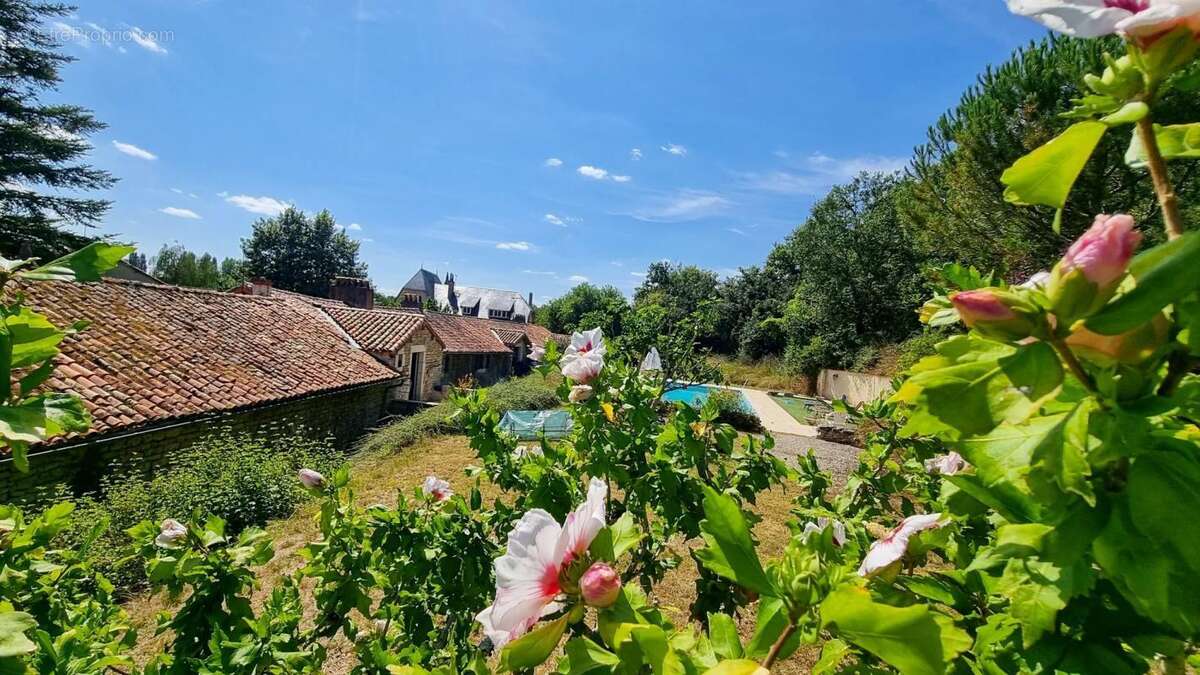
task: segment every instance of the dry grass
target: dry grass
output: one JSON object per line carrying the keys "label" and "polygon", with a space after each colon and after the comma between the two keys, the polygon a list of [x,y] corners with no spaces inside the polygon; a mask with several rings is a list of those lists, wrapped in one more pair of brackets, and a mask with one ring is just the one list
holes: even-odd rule
{"label": "dry grass", "polygon": [[[397,490],[409,491],[431,473],[445,477],[459,494],[469,491],[474,481],[463,474],[464,468],[477,462],[464,436],[443,436],[424,440],[396,455],[376,455],[355,457],[352,468],[352,486],[359,504],[396,504]],[[259,570],[259,586],[254,595],[256,605],[266,597],[277,580],[292,573],[304,564],[297,551],[320,534],[315,520],[316,503],[306,505],[292,517],[270,523],[266,529],[275,543],[276,558]],[[790,536],[787,524],[792,494],[783,485],[761,495],[754,509],[762,518],[753,531],[760,541],[760,552],[768,559],[780,555]],[[653,597],[678,624],[686,622],[689,608],[695,597],[696,570],[691,559],[683,550],[683,562],[656,587]],[[125,605],[141,637],[134,653],[138,662],[143,663],[165,646],[170,636],[153,637],[157,612],[170,610],[173,605],[160,595],[136,597]],[[330,642],[324,673],[347,673],[354,666],[353,647],[341,635]],[[810,648],[772,670],[776,673],[807,673],[818,653]],[[738,621],[747,641],[753,630],[754,613],[745,611]],[[499,489],[485,482],[483,488],[486,500],[499,494]]]}
{"label": "dry grass", "polygon": [[775,357],[770,357],[759,361],[751,362],[724,356],[712,356],[713,361],[719,368],[727,384],[771,391],[781,391],[795,393],[812,393],[812,384],[808,378],[788,374],[781,360]]}

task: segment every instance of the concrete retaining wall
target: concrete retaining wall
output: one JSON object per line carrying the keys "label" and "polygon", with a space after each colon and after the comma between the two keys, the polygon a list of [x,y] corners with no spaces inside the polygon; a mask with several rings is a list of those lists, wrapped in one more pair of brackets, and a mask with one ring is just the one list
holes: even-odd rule
{"label": "concrete retaining wall", "polygon": [[873,401],[892,392],[890,379],[885,377],[841,370],[826,370],[820,372],[817,383],[817,395],[829,400],[842,399],[853,405]]}

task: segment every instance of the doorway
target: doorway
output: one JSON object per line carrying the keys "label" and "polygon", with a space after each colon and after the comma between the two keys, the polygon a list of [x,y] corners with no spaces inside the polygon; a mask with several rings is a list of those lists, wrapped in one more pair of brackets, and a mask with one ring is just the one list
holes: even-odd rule
{"label": "doorway", "polygon": [[413,351],[410,357],[410,387],[409,400],[418,401],[423,400],[422,394],[423,390],[423,373],[424,351]]}

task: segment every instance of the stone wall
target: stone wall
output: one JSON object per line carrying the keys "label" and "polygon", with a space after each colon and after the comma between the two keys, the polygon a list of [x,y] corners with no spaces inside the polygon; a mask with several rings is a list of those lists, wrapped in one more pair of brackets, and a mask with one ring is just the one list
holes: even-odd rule
{"label": "stone wall", "polygon": [[423,348],[425,354],[422,381],[422,390],[418,399],[422,401],[440,400],[440,394],[435,390],[442,378],[443,348],[428,327],[424,325],[415,331],[396,356],[395,367],[400,372],[401,384],[396,390],[396,399],[410,400],[411,377],[410,368],[413,347]]}
{"label": "stone wall", "polygon": [[391,381],[241,410],[210,414],[150,427],[140,431],[106,434],[83,443],[73,443],[39,452],[36,447],[30,455],[30,473],[18,473],[10,460],[0,462],[0,503],[42,505],[65,496],[80,495],[95,490],[104,475],[138,475],[148,478],[171,464],[179,452],[212,433],[227,430],[271,436],[285,436],[301,430],[307,434],[331,438],[336,447],[347,450],[384,415]]}

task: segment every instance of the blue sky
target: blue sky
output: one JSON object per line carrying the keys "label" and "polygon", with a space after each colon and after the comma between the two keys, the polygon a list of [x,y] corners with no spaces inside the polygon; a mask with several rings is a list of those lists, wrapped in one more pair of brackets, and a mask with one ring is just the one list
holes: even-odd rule
{"label": "blue sky", "polygon": [[233,257],[254,220],[290,202],[309,212],[327,207],[356,239],[378,289],[397,290],[418,267],[455,272],[461,283],[531,291],[544,300],[585,279],[631,291],[649,262],[665,258],[729,272],[758,262],[805,217],[815,198],[859,170],[901,167],[936,116],[952,105],[985,66],[1003,61],[1015,47],[1042,33],[1035,24],[1008,15],[1000,0],[795,0],[788,2],[456,2],[125,0],[86,3],[57,27],[77,61],[65,69],[60,98],[91,108],[110,128],[92,137],[92,162],[122,179],[106,196],[115,203],[101,230],[133,240],[150,255],[166,242]]}

